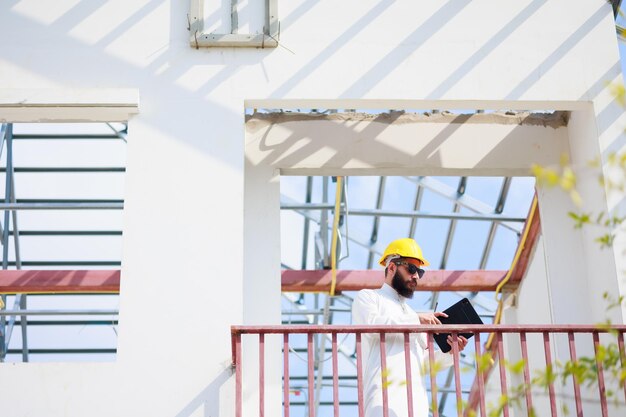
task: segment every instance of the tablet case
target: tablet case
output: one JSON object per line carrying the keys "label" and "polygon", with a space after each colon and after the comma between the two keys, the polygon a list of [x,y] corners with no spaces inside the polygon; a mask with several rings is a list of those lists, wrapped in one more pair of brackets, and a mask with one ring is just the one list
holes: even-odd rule
{"label": "tablet case", "polygon": [[[467,298],[464,298],[447,309],[443,311],[449,317],[438,317],[442,324],[484,324],[470,302]],[[447,342],[447,338],[450,333],[440,333],[434,335],[434,340],[436,341],[442,352],[449,352],[452,348]],[[458,333],[468,339],[475,335],[472,333]]]}

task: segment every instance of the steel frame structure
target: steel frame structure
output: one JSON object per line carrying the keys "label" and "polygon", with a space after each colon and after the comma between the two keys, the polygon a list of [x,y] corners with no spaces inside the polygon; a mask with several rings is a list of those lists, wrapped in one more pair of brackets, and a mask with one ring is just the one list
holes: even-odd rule
{"label": "steel frame structure", "polygon": [[[122,263],[118,260],[106,261],[63,260],[47,261],[23,261],[20,251],[20,236],[120,236],[123,232],[116,230],[36,230],[21,231],[18,226],[18,211],[25,210],[122,210],[123,200],[106,200],[48,199],[37,200],[16,198],[15,173],[94,173],[125,172],[125,167],[14,167],[13,140],[27,139],[32,140],[48,140],[71,139],[126,140],[126,130],[116,130],[110,123],[106,124],[113,130],[113,134],[14,134],[12,123],[0,125],[0,157],[6,146],[5,166],[0,172],[5,173],[5,197],[0,207],[4,214],[0,229],[2,251],[2,269],[6,271],[11,267],[20,270],[24,267],[97,266],[119,267]],[[0,362],[5,361],[7,354],[21,353],[22,362],[28,362],[31,354],[76,354],[115,353],[116,348],[104,348],[60,349],[56,348],[34,349],[29,348],[28,339],[28,326],[58,326],[117,325],[118,310],[114,309],[78,309],[74,310],[60,309],[27,309],[27,301],[28,293],[16,293],[12,309],[6,309],[7,293],[0,294],[1,303],[0,314]],[[55,317],[62,316],[109,316],[111,320],[28,320],[29,316]],[[9,349],[12,334],[16,325],[21,329],[22,349]],[[14,261],[10,261],[9,250],[11,236],[13,237]]]}
{"label": "steel frame structure", "polygon": [[[458,220],[490,221],[488,236],[480,260],[481,270],[486,265],[498,226],[519,236],[526,218],[502,216],[512,179],[508,177],[503,178],[495,206],[492,207],[465,194],[468,178],[463,176],[459,180],[458,187],[454,190],[437,180],[429,177],[405,178],[415,186],[413,212],[400,212],[383,209],[386,177],[379,177],[375,201],[376,209],[358,209],[350,208],[347,202],[347,190],[342,193],[341,211],[340,216],[353,215],[367,215],[373,217],[372,228],[367,241],[365,232],[357,237],[351,235],[343,236],[343,240],[360,246],[368,250],[367,269],[371,269],[375,258],[382,254],[383,247],[378,245],[381,217],[405,217],[411,219],[407,236],[414,236],[418,220],[422,218],[449,220],[440,269],[446,269]],[[304,217],[302,269],[306,268],[307,262],[306,255],[311,221],[319,227],[319,232],[314,241],[316,245],[316,259],[314,263],[318,269],[328,269],[330,256],[328,239],[330,227],[328,220],[333,214],[334,206],[325,200],[317,204],[311,202],[311,196],[313,177],[307,177],[307,186],[304,202],[295,202],[282,195],[281,208],[285,210],[292,210]],[[333,324],[333,314],[325,316],[319,294],[314,295],[314,309],[303,307],[303,293],[296,299],[289,302],[296,310],[286,311],[288,318],[283,324],[297,324],[324,325]],[[315,379],[313,413],[318,416],[319,406],[331,406],[332,403],[321,401],[320,391],[330,377],[324,370],[323,356],[327,353],[324,342],[330,342],[329,338],[320,339],[320,335],[315,335],[313,343],[315,363]],[[419,211],[425,190],[435,192],[453,203],[452,213],[428,213]],[[453,368],[447,372],[445,386],[437,388],[441,396],[439,403],[439,413],[443,415],[448,395],[455,392],[451,384],[454,382]],[[322,199],[327,195],[330,178],[322,177]],[[479,304],[484,305],[484,301],[478,300],[479,292],[472,292],[461,296],[466,296]],[[431,298],[431,309],[438,303],[439,293],[433,292]],[[477,214],[462,216],[459,212],[462,206]],[[486,316],[487,321],[493,318],[495,306],[491,305]],[[304,320],[294,321],[291,317],[300,310]],[[295,379],[289,387],[294,388],[302,385],[302,380]],[[354,362],[356,370],[356,355],[353,350],[348,357]],[[340,379],[344,380],[355,377],[353,375],[339,375]],[[326,295],[331,304],[338,298]],[[304,415],[310,415],[311,409],[307,407]],[[291,405],[308,405],[305,401]],[[341,405],[349,405],[341,401]]]}

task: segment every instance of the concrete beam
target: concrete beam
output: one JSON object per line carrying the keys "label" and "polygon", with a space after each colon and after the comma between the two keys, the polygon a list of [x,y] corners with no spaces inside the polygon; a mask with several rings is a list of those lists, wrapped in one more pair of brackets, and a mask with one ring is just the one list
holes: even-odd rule
{"label": "concrete beam", "polygon": [[283,113],[257,114],[248,117],[246,123],[246,156],[251,165],[268,165],[286,175],[423,175],[530,176],[530,168],[534,163],[546,166],[557,164],[561,155],[568,152],[567,129],[568,113],[538,114],[527,113],[455,114],[447,113],[431,115],[392,112],[380,114],[348,113],[327,115],[308,115]]}
{"label": "concrete beam", "polygon": [[137,89],[99,88],[88,88],[86,89],[0,89],[0,122],[105,122],[126,121],[139,112],[139,94]]}

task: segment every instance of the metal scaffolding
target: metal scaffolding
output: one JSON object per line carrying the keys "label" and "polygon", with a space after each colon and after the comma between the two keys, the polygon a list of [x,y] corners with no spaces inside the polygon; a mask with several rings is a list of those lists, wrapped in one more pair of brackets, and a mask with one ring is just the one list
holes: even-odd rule
{"label": "metal scaffolding", "polygon": [[[413,200],[413,211],[401,212],[397,210],[386,208],[384,195],[388,177],[379,177],[370,193],[374,196],[374,208],[351,208],[346,201],[347,187],[342,196],[340,217],[345,217],[349,215],[368,216],[372,218],[370,231],[350,232],[344,229],[341,237],[346,246],[354,245],[367,250],[367,256],[362,259],[361,269],[371,269],[387,243],[379,241],[382,226],[380,220],[385,217],[403,217],[411,220],[406,230],[399,229],[394,231],[398,237],[416,236],[418,221],[425,219],[435,219],[447,222],[442,232],[445,236],[439,268],[444,270],[449,262],[454,241],[459,235],[457,226],[459,221],[479,221],[488,223],[488,230],[474,266],[484,270],[490,257],[497,233],[508,233],[518,240],[526,217],[503,215],[507,198],[513,178],[501,178],[492,206],[468,195],[466,191],[470,177],[458,178],[456,190],[436,178],[420,177],[403,177],[406,183],[400,194]],[[326,188],[331,179],[306,177],[307,186],[302,203],[282,194],[281,209],[293,211],[303,217],[301,270],[311,266],[307,261],[307,246],[311,229],[319,228],[315,238],[315,268],[328,268],[329,248],[328,238],[331,227],[328,219],[334,215],[334,205],[323,198],[328,192]],[[335,297],[318,294],[284,295],[283,324],[349,324],[351,297],[348,293]],[[329,355],[323,340],[315,339],[315,410],[325,406],[331,406],[332,402],[324,400],[324,389],[330,390],[328,380],[332,377],[324,367],[324,355]],[[355,375],[355,347],[352,341],[344,342],[341,346],[344,359],[354,365],[339,375],[342,390],[352,390],[354,394],[340,395],[342,405],[355,405],[356,397]],[[483,294],[474,293],[455,293],[458,298],[469,297],[481,312],[484,322],[492,322],[496,303]],[[433,193],[451,202],[451,211],[431,213],[419,210],[422,204]],[[448,371],[444,383],[439,386],[440,396],[439,407],[441,415],[445,415],[446,401],[449,393],[454,393],[452,371]],[[289,384],[292,391],[306,394],[306,379],[304,375],[295,375],[290,378]],[[331,308],[334,314],[324,315],[322,296],[334,301],[341,301],[344,306]],[[312,202],[311,191],[314,182],[321,182],[323,191],[322,201],[318,203]],[[307,400],[290,402],[291,406],[301,405],[304,415],[308,414]],[[431,293],[429,307],[433,308],[439,300],[439,293]],[[303,353],[307,350],[303,347],[294,349],[295,361],[301,360],[297,353]],[[469,366],[472,357],[463,357]],[[410,186],[414,194],[409,193]]]}
{"label": "metal scaffolding", "polygon": [[[0,205],[4,215],[0,227],[2,250],[2,269],[52,269],[62,267],[77,268],[81,267],[120,268],[120,259],[102,260],[70,259],[23,259],[20,241],[24,238],[102,237],[121,236],[122,230],[88,230],[77,227],[58,229],[47,228],[23,230],[18,227],[18,211],[80,211],[123,210],[123,200],[107,199],[69,199],[49,198],[37,199],[27,198],[17,199],[16,176],[33,174],[37,175],[87,173],[103,174],[114,173],[123,175],[125,167],[79,166],[15,166],[17,160],[14,145],[16,141],[39,141],[50,143],[61,141],[125,140],[126,126],[117,129],[109,123],[104,131],[113,129],[113,133],[15,133],[13,124],[2,124],[0,132],[0,155],[5,162],[1,171],[4,175],[4,200]],[[54,298],[87,297],[93,301],[94,295],[19,294],[1,296],[3,307],[0,311],[0,361],[6,361],[8,354],[11,361],[31,361],[35,355],[64,355],[65,360],[72,360],[70,355],[99,354],[115,354],[116,346],[54,347],[56,341],[53,337],[49,346],[31,347],[29,334],[48,328],[58,329],[62,327],[84,328],[88,326],[103,326],[116,328],[118,309],[82,308],[38,308],[39,305],[55,305]],[[15,342],[13,330],[17,325],[21,331],[19,340]],[[42,318],[33,321],[33,315]],[[64,301],[60,304],[77,304]],[[35,308],[29,308],[28,304],[33,304]],[[101,319],[92,319],[98,315]]]}

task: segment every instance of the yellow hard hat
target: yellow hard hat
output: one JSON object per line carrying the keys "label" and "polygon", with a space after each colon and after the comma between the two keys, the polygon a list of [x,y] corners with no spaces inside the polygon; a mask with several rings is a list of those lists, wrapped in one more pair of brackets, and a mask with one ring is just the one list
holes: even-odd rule
{"label": "yellow hard hat", "polygon": [[424,257],[421,249],[414,239],[410,238],[402,238],[392,242],[388,245],[378,263],[383,267],[386,266],[386,258],[392,255],[397,255],[404,258],[414,258],[420,261],[425,266],[429,266],[430,264]]}

